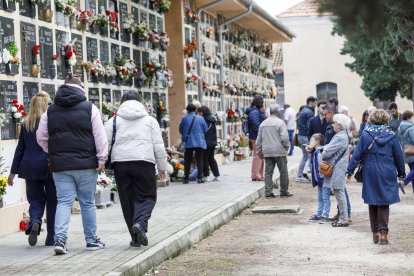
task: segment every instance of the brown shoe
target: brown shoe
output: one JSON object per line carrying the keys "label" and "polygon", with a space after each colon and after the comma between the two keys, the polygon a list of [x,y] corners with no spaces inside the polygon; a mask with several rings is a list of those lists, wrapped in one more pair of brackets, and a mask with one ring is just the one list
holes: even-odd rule
{"label": "brown shoe", "polygon": [[385,231],[381,231],[380,233],[380,237],[379,244],[382,245],[386,245],[390,242],[388,240],[387,233]]}
{"label": "brown shoe", "polygon": [[378,232],[373,232],[373,242],[376,244],[378,244],[380,239],[380,236]]}
{"label": "brown shoe", "polygon": [[339,215],[337,214],[333,217],[329,218],[330,221],[338,221],[339,217]]}

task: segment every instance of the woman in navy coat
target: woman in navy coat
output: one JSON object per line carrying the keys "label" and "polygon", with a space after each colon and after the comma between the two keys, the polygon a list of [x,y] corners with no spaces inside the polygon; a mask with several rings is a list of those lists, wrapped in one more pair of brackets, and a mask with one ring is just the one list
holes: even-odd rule
{"label": "woman in navy coat", "polygon": [[54,229],[56,208],[57,202],[55,185],[48,164],[48,156],[38,144],[36,140],[36,133],[41,115],[46,112],[50,101],[49,95],[45,92],[40,92],[31,99],[29,113],[22,127],[21,132],[8,179],[8,184],[13,186],[13,180],[16,174],[21,178],[26,180],[26,191],[27,199],[30,205],[29,210],[30,219],[25,235],[29,235],[28,239],[29,245],[34,246],[37,242],[37,237],[40,233],[43,214],[46,206],[47,234],[45,246],[54,246]]}
{"label": "woman in navy coat", "polygon": [[346,174],[349,181],[359,162],[363,157],[364,163],[362,173],[362,197],[365,203],[369,205],[369,214],[374,243],[379,243],[383,245],[388,244],[388,233],[389,205],[399,202],[398,186],[397,177],[401,179],[405,176],[405,168],[402,150],[395,133],[386,127],[388,120],[388,115],[383,109],[378,109],[370,114],[368,119],[369,125],[362,133],[347,170]]}

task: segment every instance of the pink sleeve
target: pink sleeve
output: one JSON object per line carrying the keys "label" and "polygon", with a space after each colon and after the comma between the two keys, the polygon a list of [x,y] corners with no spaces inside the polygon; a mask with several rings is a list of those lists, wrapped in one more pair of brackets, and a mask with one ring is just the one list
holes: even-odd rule
{"label": "pink sleeve", "polygon": [[107,159],[108,149],[108,143],[106,134],[104,126],[102,121],[100,112],[96,106],[92,104],[92,113],[91,118],[92,126],[92,130],[95,142],[96,149],[97,153],[97,156],[99,164],[104,164]]}
{"label": "pink sleeve", "polygon": [[45,112],[41,117],[38,128],[36,132],[36,138],[38,143],[47,154],[48,151],[48,141],[49,137],[48,130],[48,121],[47,112]]}

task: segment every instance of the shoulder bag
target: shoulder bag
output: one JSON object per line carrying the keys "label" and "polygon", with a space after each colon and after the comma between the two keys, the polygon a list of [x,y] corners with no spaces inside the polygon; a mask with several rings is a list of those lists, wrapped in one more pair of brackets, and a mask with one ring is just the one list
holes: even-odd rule
{"label": "shoulder bag", "polygon": [[354,175],[355,180],[358,182],[362,182],[362,171],[364,163],[364,158],[365,154],[367,154],[372,147],[375,142],[380,134],[382,133],[382,131],[377,135],[376,135],[365,153],[363,153],[358,163],[357,169],[355,174]]}
{"label": "shoulder bag", "polygon": [[326,161],[321,162],[319,165],[319,172],[325,176],[329,176],[328,177],[332,176],[333,172],[334,165],[342,158],[347,150],[347,147],[336,160],[332,164]]}
{"label": "shoulder bag", "polygon": [[105,169],[109,170],[113,170],[113,166],[111,160],[111,155],[113,147],[115,142],[116,130],[116,116],[115,114],[113,121],[113,131],[112,136],[111,147],[108,154],[108,158],[105,163]]}
{"label": "shoulder bag", "polygon": [[190,133],[195,119],[197,115],[195,115],[192,120],[189,128],[187,134],[184,139],[181,143],[179,149],[182,152],[186,151],[185,150],[185,145],[189,138]]}

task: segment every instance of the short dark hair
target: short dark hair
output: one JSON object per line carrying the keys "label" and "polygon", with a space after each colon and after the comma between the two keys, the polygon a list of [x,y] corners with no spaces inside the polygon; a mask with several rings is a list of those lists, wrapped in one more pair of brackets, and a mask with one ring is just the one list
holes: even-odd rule
{"label": "short dark hair", "polygon": [[368,117],[369,115],[367,110],[366,109],[363,113],[361,122],[362,121],[364,123],[366,123],[368,119]]}
{"label": "short dark hair", "polygon": [[187,112],[195,112],[197,109],[196,105],[192,104],[194,103],[189,103],[191,104],[188,104],[186,108]]}
{"label": "short dark hair", "polygon": [[251,106],[254,106],[258,108],[262,108],[263,106],[263,97],[261,96],[255,96],[252,101],[251,104]]}
{"label": "short dark hair", "polygon": [[338,106],[339,103],[337,99],[338,98],[332,97],[329,99],[329,103],[334,104],[336,106]]}
{"label": "short dark hair", "polygon": [[318,102],[317,106],[320,107],[320,105],[327,105],[327,102],[323,100],[322,100],[318,101]]}
{"label": "short dark hair", "polygon": [[407,120],[411,119],[414,115],[413,111],[409,110],[407,110],[403,112],[402,117],[403,120]]}
{"label": "short dark hair", "polygon": [[202,106],[198,108],[198,112],[202,112],[203,114],[203,116],[207,116],[211,114],[211,113],[210,109],[206,106]]}
{"label": "short dark hair", "polygon": [[134,91],[128,91],[124,93],[121,98],[121,104],[126,101],[133,100],[139,101],[139,96],[138,92]]}
{"label": "short dark hair", "polygon": [[306,103],[308,106],[310,102],[313,102],[318,101],[316,100],[318,99],[313,96],[309,96],[306,101]]}
{"label": "short dark hair", "polygon": [[391,102],[388,106],[388,110],[396,109],[397,111],[398,108],[396,103],[395,102]]}

